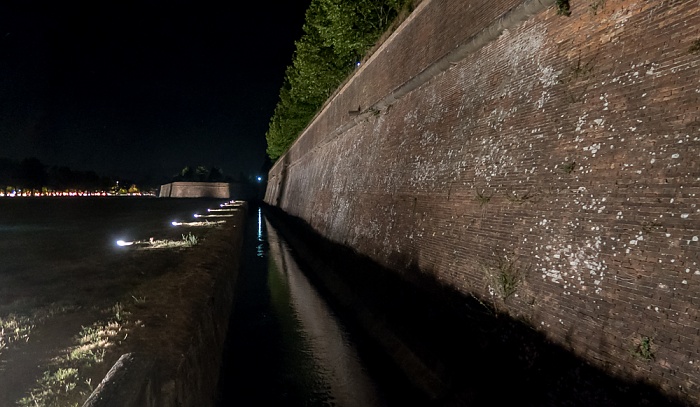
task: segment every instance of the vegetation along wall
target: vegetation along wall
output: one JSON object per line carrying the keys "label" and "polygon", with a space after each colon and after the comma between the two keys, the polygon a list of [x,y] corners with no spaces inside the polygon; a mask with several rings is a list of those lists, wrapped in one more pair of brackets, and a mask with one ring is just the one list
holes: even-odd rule
{"label": "vegetation along wall", "polygon": [[567,349],[614,374],[655,384],[669,394],[700,404],[700,3],[696,0],[571,0],[569,17],[551,0],[425,0],[338,92],[270,171],[265,201],[307,221],[319,233],[400,272],[417,269],[466,294],[487,300],[503,312],[524,320]]}

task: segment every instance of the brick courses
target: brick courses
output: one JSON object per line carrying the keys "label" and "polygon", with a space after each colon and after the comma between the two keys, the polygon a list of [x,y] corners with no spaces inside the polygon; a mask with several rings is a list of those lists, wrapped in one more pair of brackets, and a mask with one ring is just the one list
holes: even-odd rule
{"label": "brick courses", "polygon": [[[690,51],[700,36],[700,4],[696,1],[599,0],[571,1],[572,17],[562,17],[552,7],[511,28],[395,101],[390,95],[514,7],[519,1],[424,0],[411,16],[336,95],[270,173],[266,201],[308,221],[319,233],[399,271],[412,265],[464,293],[488,299],[505,312],[524,319],[573,352],[621,377],[647,381],[674,395],[700,405],[700,53]],[[485,270],[505,257],[514,261],[522,276],[514,294],[503,301]],[[651,361],[639,356],[646,337],[650,339]],[[350,115],[359,105],[364,115]]]}

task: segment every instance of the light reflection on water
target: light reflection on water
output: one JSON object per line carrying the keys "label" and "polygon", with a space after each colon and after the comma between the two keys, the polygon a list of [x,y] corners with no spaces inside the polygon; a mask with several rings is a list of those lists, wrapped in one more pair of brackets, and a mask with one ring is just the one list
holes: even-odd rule
{"label": "light reflection on water", "polygon": [[299,335],[308,353],[316,378],[314,396],[323,399],[327,403],[340,406],[378,406],[383,404],[377,390],[365,370],[356,351],[345,330],[338,322],[337,318],[300,269],[292,257],[287,245],[278,236],[273,228],[267,224],[270,253],[270,261],[278,267],[269,267],[269,273],[277,273],[286,286],[289,294],[289,310],[295,320],[295,332],[289,334]]}
{"label": "light reflection on water", "polygon": [[257,216],[258,214],[257,226],[258,224],[257,235],[257,242],[258,240],[257,249],[257,256],[263,258],[261,257],[265,257],[265,253],[263,236],[262,221],[262,209],[258,207]]}
{"label": "light reflection on water", "polygon": [[366,371],[350,336],[324,300],[310,283],[295,261],[286,243],[267,222],[261,211],[250,213],[246,229],[242,263],[237,282],[235,302],[227,336],[217,406],[322,406],[373,407],[386,405],[384,395]]}

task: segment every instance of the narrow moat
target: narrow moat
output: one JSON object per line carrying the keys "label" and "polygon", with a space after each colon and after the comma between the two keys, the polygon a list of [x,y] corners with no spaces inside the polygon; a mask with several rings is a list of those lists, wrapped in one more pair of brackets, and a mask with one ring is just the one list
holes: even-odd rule
{"label": "narrow moat", "polygon": [[[244,243],[244,252],[233,311],[229,327],[218,393],[218,406],[282,405],[287,406],[387,406],[401,402],[407,392],[401,378],[387,378],[387,374],[395,375],[388,366],[381,366],[371,354],[371,350],[362,349],[362,339],[355,336],[309,280],[295,258],[286,242],[269,223],[258,208],[250,211]],[[399,384],[405,393],[400,395]]]}
{"label": "narrow moat", "polygon": [[633,405],[679,406],[683,403],[668,397],[651,386],[597,369],[561,347],[553,344],[526,322],[504,315],[486,300],[465,296],[450,290],[411,266],[399,273],[388,269],[314,233],[304,222],[272,207],[250,209],[245,234],[242,262],[225,346],[217,400],[219,406],[283,405],[288,406],[482,406],[509,403],[517,396],[520,405],[535,406],[588,405],[624,406]]}

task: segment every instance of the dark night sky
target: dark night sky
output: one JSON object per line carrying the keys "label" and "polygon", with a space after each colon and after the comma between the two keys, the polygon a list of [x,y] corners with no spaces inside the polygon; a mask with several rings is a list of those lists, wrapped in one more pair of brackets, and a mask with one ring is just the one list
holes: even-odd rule
{"label": "dark night sky", "polygon": [[265,132],[276,103],[285,68],[291,61],[295,41],[301,36],[304,13],[311,0],[212,1],[208,0],[96,0],[91,1],[21,0],[1,0],[0,5],[0,157],[15,159],[34,157],[49,165],[65,165],[77,170],[93,170],[103,175],[139,178],[149,174],[155,181],[171,176],[188,164],[219,165],[228,176],[242,172],[249,176],[259,171],[265,159]]}

